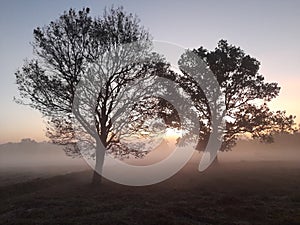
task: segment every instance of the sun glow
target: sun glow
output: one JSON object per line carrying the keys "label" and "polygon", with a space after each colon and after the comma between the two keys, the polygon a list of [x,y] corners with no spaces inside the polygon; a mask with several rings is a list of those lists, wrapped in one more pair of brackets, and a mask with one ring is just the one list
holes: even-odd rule
{"label": "sun glow", "polygon": [[178,129],[172,128],[167,128],[166,130],[165,137],[168,138],[177,138],[182,136],[182,131]]}

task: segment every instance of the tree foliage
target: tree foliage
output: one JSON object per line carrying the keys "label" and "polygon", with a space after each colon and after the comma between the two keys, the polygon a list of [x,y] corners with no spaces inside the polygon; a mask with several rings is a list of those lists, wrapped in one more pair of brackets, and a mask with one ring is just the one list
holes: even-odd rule
{"label": "tree foliage", "polygon": [[[105,147],[118,155],[122,155],[130,153],[137,155],[142,151],[137,151],[137,146],[129,148],[121,143],[121,137],[115,126],[116,118],[114,109],[120,106],[120,99],[133,81],[140,79],[147,79],[159,71],[164,70],[165,65],[159,62],[160,56],[151,51],[152,44],[150,34],[141,26],[137,17],[127,13],[121,7],[106,9],[103,16],[98,18],[92,18],[89,14],[90,10],[86,8],[77,12],[73,8],[66,12],[57,19],[46,26],[36,28],[33,33],[34,37],[33,46],[36,58],[25,63],[21,70],[16,72],[16,79],[20,94],[25,101],[18,101],[39,110],[48,120],[47,135],[56,143],[68,145],[72,144],[72,148],[66,148],[68,154],[73,155],[80,154],[74,146],[78,140],[75,129],[80,129],[74,123],[74,118],[79,124],[84,132],[96,140],[99,139]],[[154,116],[153,108],[155,99],[145,95],[148,100],[141,101],[142,97],[136,100],[141,102],[131,106],[126,118],[126,124],[132,124],[131,130],[136,132],[146,128],[141,126],[143,122],[141,118],[138,124],[135,120],[139,117],[133,115],[137,112],[144,115],[143,120],[149,115]],[[90,101],[95,100],[96,105],[92,105],[87,101],[79,109],[74,108],[74,101],[80,87],[85,82],[83,93],[91,93],[84,97]],[[93,121],[88,121],[82,110],[88,107],[92,107]]]}
{"label": "tree foliage", "polygon": [[[196,82],[186,71],[195,70],[199,67],[199,63],[195,62],[191,55],[200,57],[214,75],[225,97],[225,104],[226,112],[225,121],[226,125],[223,131],[223,143],[220,150],[225,151],[229,150],[235,145],[238,138],[243,135],[250,136],[255,139],[259,139],[264,142],[272,142],[274,134],[280,132],[294,132],[294,116],[287,116],[285,111],[280,111],[272,112],[268,106],[267,103],[279,95],[280,88],[277,83],[272,83],[266,82],[264,77],[259,72],[260,65],[259,61],[247,54],[240,48],[229,44],[224,40],[220,40],[216,48],[212,52],[202,47],[188,51],[182,55],[179,64],[182,74],[177,76],[176,80],[186,91],[194,102],[197,109],[199,117],[200,129],[198,149],[203,150],[207,144],[208,138],[212,131],[211,128],[212,125],[210,109],[208,99],[209,91],[203,91]],[[210,75],[205,68],[204,70],[198,70],[198,76],[204,77]]]}

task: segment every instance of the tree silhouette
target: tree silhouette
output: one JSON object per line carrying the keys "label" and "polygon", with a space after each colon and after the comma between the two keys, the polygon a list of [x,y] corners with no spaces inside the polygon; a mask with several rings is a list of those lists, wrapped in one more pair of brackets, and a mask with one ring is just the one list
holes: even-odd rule
{"label": "tree silhouette", "polygon": [[[197,49],[185,51],[178,63],[181,73],[172,78],[171,74],[166,74],[167,77],[177,82],[189,95],[198,111],[200,127],[199,140],[197,149],[202,151],[206,148],[209,137],[212,131],[212,117],[208,98],[213,90],[209,83],[206,84],[207,90],[201,89],[195,80],[190,76],[191,70],[203,80],[210,75],[209,70],[212,72],[217,80],[224,97],[226,111],[225,120],[225,128],[222,132],[222,136],[223,142],[220,151],[228,151],[234,146],[241,135],[247,135],[265,142],[272,142],[274,133],[285,132],[291,132],[295,131],[294,124],[294,116],[287,116],[285,111],[280,111],[272,112],[266,104],[279,94],[280,88],[277,83],[271,83],[265,82],[264,77],[258,72],[260,64],[256,59],[248,55],[240,48],[229,44],[224,40],[220,40],[217,46],[213,51],[209,51],[201,47]],[[203,62],[194,60],[195,55],[203,60]],[[198,65],[204,62],[207,67]],[[176,117],[176,111],[172,112]]]}
{"label": "tree silhouette", "polygon": [[[97,172],[101,173],[105,154],[110,153],[121,158],[130,154],[139,157],[145,155],[157,137],[165,131],[164,122],[167,126],[180,128],[186,131],[181,140],[194,140],[195,134],[198,141],[197,149],[204,150],[211,135],[217,130],[219,135],[213,137],[222,142],[221,151],[230,150],[235,144],[239,136],[246,134],[270,143],[274,134],[280,132],[293,132],[294,116],[286,116],[284,111],[271,112],[266,103],[276,97],[280,89],[276,83],[267,83],[259,72],[259,62],[245,53],[241,49],[221,40],[214,51],[209,51],[203,48],[188,50],[183,54],[178,62],[180,73],[174,72],[162,56],[152,51],[152,41],[150,35],[141,25],[136,16],[125,13],[122,7],[106,9],[102,17],[92,18],[87,7],[77,13],[73,8],[45,27],[35,29],[33,45],[36,58],[25,62],[22,68],[15,73],[18,87],[22,100],[16,100],[22,104],[27,104],[41,112],[48,122],[47,135],[54,143],[63,144],[68,155],[75,156],[85,155],[96,159],[93,183],[98,183],[102,179]],[[225,118],[225,127],[221,126],[221,118]],[[193,102],[193,107],[187,102],[187,98]],[[186,119],[182,120],[182,113],[186,114]],[[177,84],[184,92],[176,89]]]}
{"label": "tree silhouette", "polygon": [[[97,172],[102,171],[104,156],[107,151],[121,157],[128,154],[139,156],[147,152],[144,142],[128,140],[128,136],[134,135],[145,138],[161,131],[160,129],[155,129],[147,123],[158,115],[157,98],[151,96],[154,86],[156,74],[166,70],[166,64],[161,62],[160,56],[151,50],[152,44],[150,35],[139,23],[137,17],[127,13],[121,8],[111,8],[105,12],[102,18],[93,18],[89,16],[89,8],[77,12],[71,9],[47,26],[35,29],[33,45],[37,58],[25,63],[21,70],[16,72],[16,81],[22,98],[30,101],[17,100],[20,104],[27,104],[41,112],[48,119],[47,135],[56,143],[66,145],[66,153],[72,156],[84,154],[77,144],[79,140],[89,156],[96,158],[94,178],[94,183],[98,183],[101,179]],[[92,148],[96,148],[95,152],[88,152]]]}

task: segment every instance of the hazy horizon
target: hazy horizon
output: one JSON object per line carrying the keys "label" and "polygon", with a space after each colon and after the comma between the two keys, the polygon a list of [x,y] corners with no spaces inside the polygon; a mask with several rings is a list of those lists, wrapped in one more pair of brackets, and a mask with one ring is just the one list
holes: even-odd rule
{"label": "hazy horizon", "polygon": [[[276,135],[273,143],[262,143],[258,140],[244,139],[238,141],[231,151],[219,152],[218,156],[221,161],[244,161],[251,160],[249,161],[288,160],[300,160],[299,148],[300,144],[300,133],[293,134],[288,134]],[[39,142],[24,140],[21,142],[13,142],[0,145],[0,156],[5,153],[12,154],[12,156],[16,157],[16,162],[18,162],[20,157],[20,161],[21,163],[23,158],[25,161],[32,159],[36,162],[57,160],[60,162],[66,159],[70,158],[70,163],[74,157],[65,155],[63,150],[64,146],[45,142]],[[144,157],[138,158],[131,156],[128,159],[124,158],[126,163],[139,165],[147,165],[158,162],[171,154],[176,147],[176,140],[173,138],[165,138]],[[13,157],[8,160],[2,155],[0,158],[1,166],[7,165],[15,159]],[[202,156],[195,150],[195,157],[199,160],[198,156]],[[50,158],[45,156],[44,153],[51,155]],[[39,156],[44,158],[39,160]],[[78,160],[78,157],[74,158]],[[32,165],[29,162],[28,165]]]}

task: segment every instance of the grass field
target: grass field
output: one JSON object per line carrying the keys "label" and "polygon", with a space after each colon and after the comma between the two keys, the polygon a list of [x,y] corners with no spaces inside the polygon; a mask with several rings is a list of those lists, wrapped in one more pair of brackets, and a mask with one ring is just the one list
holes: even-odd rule
{"label": "grass field", "polygon": [[125,224],[132,225],[136,224],[155,225],[181,224],[186,225],[190,224],[207,225],[213,224],[236,225],[300,225],[300,164],[296,162],[235,162],[233,163],[223,163],[202,173],[196,172],[197,165],[191,163],[173,177],[166,181],[155,185],[143,187],[132,187],[119,185],[104,179],[102,187],[92,187],[90,183],[92,174],[90,170],[50,178],[36,179],[32,181],[0,187],[0,224],[58,224],[101,224],[106,225]]}

